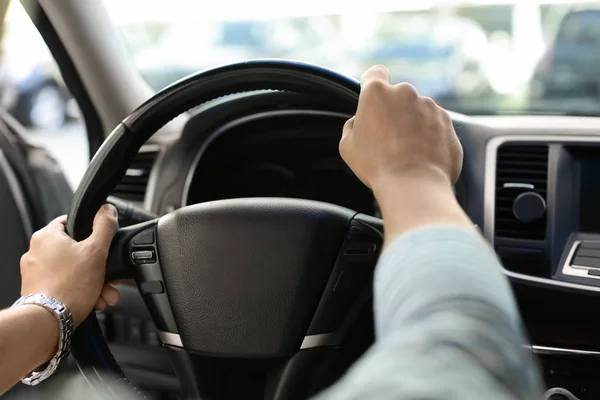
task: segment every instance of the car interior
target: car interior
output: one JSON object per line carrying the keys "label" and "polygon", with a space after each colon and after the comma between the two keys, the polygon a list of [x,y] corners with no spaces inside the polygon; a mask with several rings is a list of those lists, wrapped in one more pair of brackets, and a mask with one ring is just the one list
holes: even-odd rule
{"label": "car interior", "polygon": [[[355,113],[360,88],[356,77],[302,60],[260,58],[229,63],[191,74],[156,93],[135,68],[110,10],[120,6],[99,0],[21,0],[21,4],[51,52],[69,92],[78,105],[91,161],[74,189],[67,178],[69,171],[8,112],[0,111],[0,266],[0,306],[7,307],[20,295],[19,258],[27,251],[30,235],[60,214],[68,214],[67,230],[76,240],[87,237],[96,208],[108,201],[118,207],[120,227],[109,254],[107,281],[119,281],[120,304],[92,315],[76,330],[70,364],[57,374],[81,374],[91,390],[127,382],[151,399],[199,398],[304,399],[335,383],[374,342],[371,277],[382,247],[383,223],[374,194],[357,179],[339,156],[338,145],[343,123]],[[590,103],[600,110],[599,98],[588,99],[586,108],[538,108],[544,92],[536,86],[535,107],[516,111],[448,108],[464,152],[463,171],[454,188],[459,203],[497,253],[513,289],[529,338],[528,348],[537,357],[548,390],[545,399],[599,399],[600,333],[592,313],[600,299],[600,117],[591,113]],[[44,385],[31,388],[20,385],[6,395],[44,394]],[[553,49],[540,53],[546,80],[554,68],[548,60]],[[568,52],[561,42],[559,70],[568,67]],[[530,75],[539,77],[542,66],[533,64]],[[564,81],[556,77],[551,87],[560,84],[566,99]],[[592,85],[578,79],[576,87]],[[590,91],[574,96],[578,102]]]}

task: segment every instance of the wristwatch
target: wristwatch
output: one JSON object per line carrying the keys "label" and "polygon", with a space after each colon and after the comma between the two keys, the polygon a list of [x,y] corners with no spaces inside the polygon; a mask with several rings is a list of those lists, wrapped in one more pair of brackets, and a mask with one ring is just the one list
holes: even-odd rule
{"label": "wristwatch", "polygon": [[28,304],[35,304],[43,307],[50,311],[57,318],[59,325],[59,339],[58,350],[43,370],[32,372],[21,380],[22,383],[32,386],[37,385],[52,375],[66,360],[70,352],[71,338],[73,331],[73,320],[70,310],[60,301],[52,297],[40,294],[31,294],[20,298],[12,305],[12,308]]}

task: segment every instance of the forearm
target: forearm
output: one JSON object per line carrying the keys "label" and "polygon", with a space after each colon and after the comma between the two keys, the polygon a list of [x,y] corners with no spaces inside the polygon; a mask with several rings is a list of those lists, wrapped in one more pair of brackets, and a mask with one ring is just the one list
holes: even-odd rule
{"label": "forearm", "polygon": [[37,305],[26,305],[0,311],[0,395],[6,391],[31,371],[48,361],[56,352],[59,334],[59,327],[57,319],[48,311]]}
{"label": "forearm", "polygon": [[451,398],[472,399],[538,399],[541,395],[541,384],[537,368],[531,354],[523,351],[524,336],[518,311],[510,287],[491,248],[476,230],[456,201],[446,177],[414,174],[389,183],[388,187],[375,190],[384,218],[387,249],[379,261],[375,276],[374,301],[377,340],[370,352],[341,383],[328,392],[324,398],[417,398],[440,399]]}
{"label": "forearm", "polygon": [[322,398],[332,399],[367,398],[390,399],[445,399],[449,398],[498,400],[503,399],[540,399],[542,386],[532,354],[522,349],[525,340],[518,311],[508,283],[504,277],[494,253],[475,230],[446,224],[424,227],[407,232],[390,245],[379,261],[376,271],[374,297],[377,340],[368,354],[344,379]]}

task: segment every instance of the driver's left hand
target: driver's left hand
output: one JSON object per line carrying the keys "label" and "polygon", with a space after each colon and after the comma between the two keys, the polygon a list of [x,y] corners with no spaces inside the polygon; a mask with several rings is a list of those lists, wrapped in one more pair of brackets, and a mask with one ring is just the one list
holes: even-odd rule
{"label": "driver's left hand", "polygon": [[103,310],[109,305],[116,305],[119,300],[119,293],[116,288],[104,282],[107,257],[111,242],[118,228],[117,210],[107,203],[98,210],[93,223],[93,233],[86,239],[78,243],[65,233],[66,216],[58,217],[42,229],[34,233],[31,239],[29,251],[22,256],[20,264],[22,280],[21,295],[42,294],[53,297],[63,302],[71,310],[75,328],[88,316],[93,309]]}

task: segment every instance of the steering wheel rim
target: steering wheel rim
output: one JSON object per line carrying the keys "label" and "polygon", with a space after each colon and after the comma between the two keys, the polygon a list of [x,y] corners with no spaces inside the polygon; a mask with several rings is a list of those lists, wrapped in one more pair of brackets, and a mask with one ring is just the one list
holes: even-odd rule
{"label": "steering wheel rim", "polygon": [[[67,221],[67,231],[75,240],[82,240],[90,234],[94,213],[104,201],[121,178],[131,160],[141,147],[154,133],[168,122],[184,112],[210,100],[239,92],[265,89],[296,92],[325,99],[351,114],[356,110],[360,87],[357,81],[325,68],[301,62],[273,60],[254,60],[224,66],[197,73],[177,82],[158,93],[122,121],[105,141],[92,160],[76,191]],[[99,327],[96,317],[93,312],[75,332],[73,339],[73,354],[91,386],[105,386],[126,378],[111,353]],[[142,224],[129,229],[121,229],[113,242],[109,264],[116,258],[131,254],[125,244],[136,234],[152,225],[152,220],[149,224]],[[354,222],[356,212],[351,215],[339,208],[332,212],[339,221],[347,218],[346,224],[373,225],[380,232],[382,225],[380,220],[359,217],[362,221]],[[329,212],[320,205],[288,203],[281,206],[285,213],[289,208],[300,207],[303,212],[323,214]],[[265,204],[249,205],[255,212]]]}

